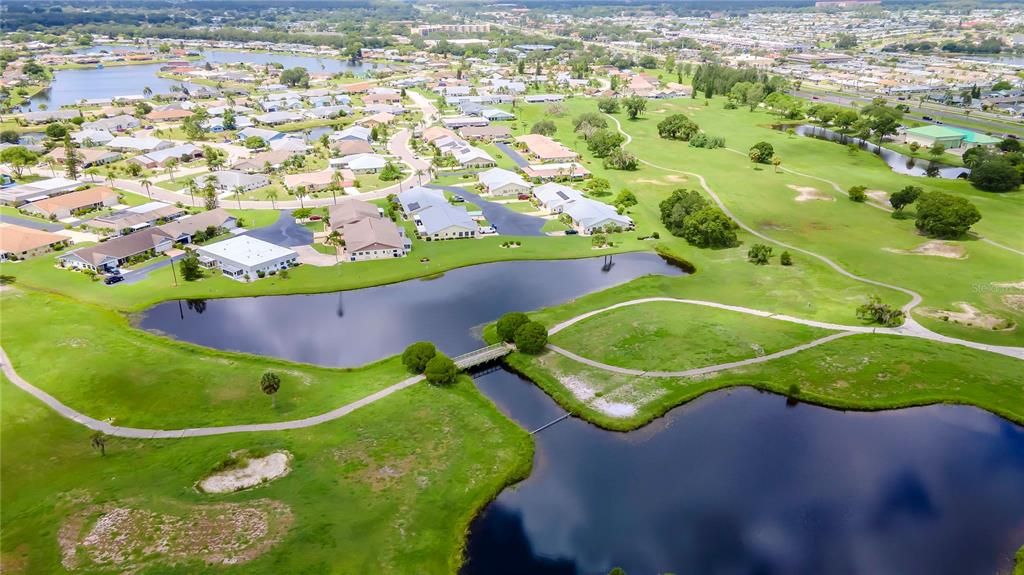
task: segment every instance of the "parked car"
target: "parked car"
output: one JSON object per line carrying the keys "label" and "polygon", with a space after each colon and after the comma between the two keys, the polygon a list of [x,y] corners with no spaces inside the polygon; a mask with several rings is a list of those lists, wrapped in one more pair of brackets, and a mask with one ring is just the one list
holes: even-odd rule
{"label": "parked car", "polygon": [[106,285],[110,285],[118,283],[124,280],[124,276],[118,274],[115,275],[109,275],[104,278],[104,282]]}
{"label": "parked car", "polygon": [[452,203],[460,203],[465,202],[465,198],[463,196],[459,195],[454,195],[452,198]]}
{"label": "parked car", "polygon": [[578,233],[578,231],[574,229],[569,229],[565,231],[565,235],[577,235]]}
{"label": "parked car", "polygon": [[492,226],[484,226],[480,228],[480,234],[485,235],[497,234],[497,230]]}
{"label": "parked car", "polygon": [[520,193],[517,197],[518,200],[530,200],[531,198],[530,194],[524,193]]}
{"label": "parked car", "polygon": [[930,116],[922,116],[922,119],[925,121],[933,121],[933,118]]}

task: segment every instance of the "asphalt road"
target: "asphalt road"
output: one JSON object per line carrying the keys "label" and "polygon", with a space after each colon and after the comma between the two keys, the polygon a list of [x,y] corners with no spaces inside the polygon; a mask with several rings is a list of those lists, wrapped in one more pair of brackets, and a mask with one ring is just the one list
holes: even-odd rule
{"label": "asphalt road", "polygon": [[494,142],[496,147],[504,153],[520,167],[526,167],[529,163],[516,149],[504,142]]}
{"label": "asphalt road", "polygon": [[64,229],[64,225],[59,223],[42,222],[34,219],[13,215],[7,215],[0,215],[0,223],[5,223],[17,225],[33,229],[52,232]]}
{"label": "asphalt road", "polygon": [[542,218],[517,212],[497,203],[492,202],[473,192],[457,187],[449,186],[429,185],[428,187],[444,190],[461,196],[480,207],[486,220],[502,235],[513,236],[540,236],[545,235],[541,230],[546,220]]}
{"label": "asphalt road", "polygon": [[311,244],[313,240],[313,232],[304,226],[297,223],[291,214],[291,210],[280,210],[278,219],[271,225],[251,230],[244,234],[249,236],[285,247],[292,247]]}

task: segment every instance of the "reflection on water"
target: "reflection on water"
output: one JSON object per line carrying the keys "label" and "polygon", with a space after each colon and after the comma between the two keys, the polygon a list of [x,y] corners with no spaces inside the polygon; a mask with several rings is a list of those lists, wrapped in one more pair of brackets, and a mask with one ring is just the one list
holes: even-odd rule
{"label": "reflection on water", "polygon": [[[631,573],[728,574],[885,575],[913,574],[950,575],[992,574],[1011,568],[1014,551],[1024,542],[1024,429],[983,411],[963,406],[936,406],[878,413],[848,413],[805,405],[787,407],[785,398],[745,388],[709,395],[640,430],[627,434],[604,431],[573,418],[538,433],[535,469],[527,480],[505,491],[472,523],[463,575],[544,574],[604,574],[617,565]],[[476,378],[479,388],[527,429],[562,412],[538,387],[504,370]]]}

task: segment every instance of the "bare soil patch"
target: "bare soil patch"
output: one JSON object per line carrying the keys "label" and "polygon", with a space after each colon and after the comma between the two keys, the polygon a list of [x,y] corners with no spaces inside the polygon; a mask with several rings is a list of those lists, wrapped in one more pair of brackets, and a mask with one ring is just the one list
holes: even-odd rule
{"label": "bare soil patch", "polygon": [[676,174],[670,174],[663,177],[667,181],[676,183],[683,182],[687,181],[687,178],[684,176]]}
{"label": "bare soil patch", "polygon": [[1015,326],[1012,321],[991,314],[987,314],[965,302],[960,302],[956,304],[960,311],[928,309],[922,309],[921,313],[926,316],[963,326],[998,331],[1013,330]]}
{"label": "bare soil patch", "polygon": [[786,186],[800,194],[794,199],[798,202],[804,202],[816,200],[823,201],[835,201],[835,198],[829,194],[822,192],[816,188],[808,186],[798,186],[790,184]]}
{"label": "bare soil patch", "polygon": [[882,190],[868,190],[865,192],[869,199],[880,204],[889,205],[889,193]]}
{"label": "bare soil patch", "polygon": [[661,186],[670,185],[667,183],[659,180],[645,179],[637,179],[632,181],[633,183],[642,184],[647,184]]}
{"label": "bare soil patch", "polygon": [[966,259],[966,250],[962,245],[952,244],[937,240],[932,240],[918,246],[910,250],[906,250],[891,248],[882,248],[886,251],[903,254],[912,255],[918,255],[942,257],[952,259]]}
{"label": "bare soil patch", "polygon": [[1024,312],[1024,295],[1018,294],[1010,294],[1002,297],[1002,301],[1009,307],[1015,310],[1020,312]]}
{"label": "bare soil patch", "polygon": [[278,451],[263,457],[248,458],[241,454],[231,454],[237,463],[227,468],[214,473],[199,482],[198,487],[200,491],[208,493],[228,493],[250,488],[257,486],[286,475],[291,471],[290,463],[291,457],[287,452]]}
{"label": "bare soil patch", "polygon": [[992,284],[998,287],[1004,288],[1019,289],[1024,290],[1024,280],[1017,282],[999,282]]}
{"label": "bare soil patch", "polygon": [[242,503],[171,506],[180,508],[164,514],[142,508],[135,501],[123,501],[102,506],[89,506],[69,518],[60,529],[58,537],[62,553],[62,565],[70,570],[86,567],[97,567],[122,573],[132,573],[157,564],[168,566],[201,561],[208,565],[233,565],[248,562],[262,555],[283,538],[293,522],[292,512],[287,505],[275,500],[260,499]]}

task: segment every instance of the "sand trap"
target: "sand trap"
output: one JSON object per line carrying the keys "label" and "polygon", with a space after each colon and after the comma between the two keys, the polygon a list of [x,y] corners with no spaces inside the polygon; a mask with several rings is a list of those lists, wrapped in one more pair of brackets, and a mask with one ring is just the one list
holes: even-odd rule
{"label": "sand trap", "polygon": [[633,183],[642,184],[646,184],[662,186],[669,185],[665,182],[659,180],[645,179],[637,179],[632,181]]}
{"label": "sand trap", "polygon": [[664,180],[671,182],[682,182],[687,181],[687,178],[684,176],[674,174],[671,174],[664,176]]}
{"label": "sand trap", "polygon": [[994,283],[993,285],[1003,288],[1020,289],[1024,290],[1024,281],[1017,282],[1002,282]]}
{"label": "sand trap", "polygon": [[799,193],[799,195],[794,199],[798,202],[805,202],[814,200],[827,201],[835,201],[835,198],[828,194],[824,193],[813,187],[791,185],[786,186],[789,188]]}
{"label": "sand trap", "polygon": [[942,257],[952,259],[966,259],[966,250],[962,245],[954,244],[950,244],[942,241],[932,240],[920,245],[910,250],[906,250],[891,248],[882,248],[886,251],[896,253],[911,255],[918,255]]}
{"label": "sand trap", "polygon": [[613,402],[598,396],[589,383],[577,376],[559,376],[560,383],[564,386],[578,399],[605,414],[614,417],[629,417],[635,415],[637,411],[636,407],[630,404],[618,402]]}
{"label": "sand trap", "polygon": [[228,493],[250,488],[287,475],[290,471],[290,455],[285,452],[275,452],[264,457],[247,459],[244,466],[215,473],[202,480],[198,486],[201,491],[208,493]]}
{"label": "sand trap", "polygon": [[1017,311],[1024,312],[1024,295],[1018,294],[1010,294],[1002,297],[1002,301],[1009,307]]}
{"label": "sand trap", "polygon": [[864,193],[866,193],[867,197],[871,200],[881,204],[889,205],[889,199],[890,195],[886,192],[881,190],[868,190]]}
{"label": "sand trap", "polygon": [[960,302],[956,304],[960,311],[926,309],[920,310],[923,315],[964,326],[992,330],[1003,331],[1013,329],[1014,325],[1012,321],[996,316],[984,313],[971,305],[964,302]]}
{"label": "sand trap", "polygon": [[635,406],[626,403],[612,402],[603,398],[599,398],[592,402],[592,406],[602,412],[609,416],[622,418],[626,417],[630,417],[636,414],[637,410]]}

